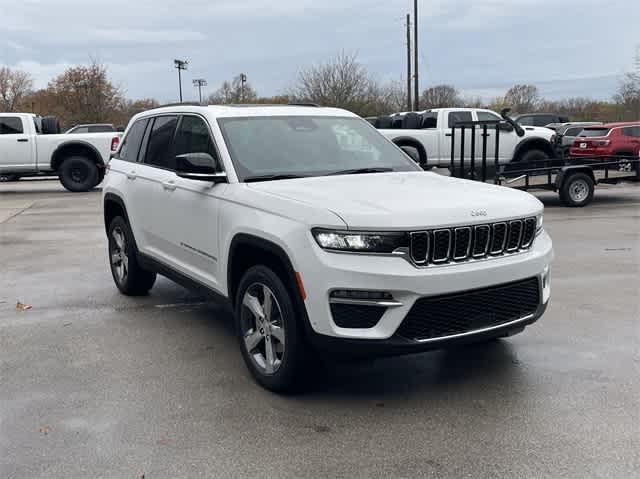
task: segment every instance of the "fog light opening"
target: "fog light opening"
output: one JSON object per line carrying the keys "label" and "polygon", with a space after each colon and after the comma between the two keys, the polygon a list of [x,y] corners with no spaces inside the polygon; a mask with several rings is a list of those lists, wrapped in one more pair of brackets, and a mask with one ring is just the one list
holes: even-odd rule
{"label": "fog light opening", "polygon": [[369,301],[390,301],[394,299],[392,294],[388,292],[380,291],[351,290],[350,290],[335,290],[330,293],[330,298],[343,299],[347,299]]}

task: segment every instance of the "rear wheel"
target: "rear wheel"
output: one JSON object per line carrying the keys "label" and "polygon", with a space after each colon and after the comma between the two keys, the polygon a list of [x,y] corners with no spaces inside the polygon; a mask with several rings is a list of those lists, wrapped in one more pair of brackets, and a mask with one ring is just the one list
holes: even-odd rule
{"label": "rear wheel", "polygon": [[119,290],[125,295],[134,296],[146,295],[153,286],[156,279],[156,274],[145,270],[138,264],[134,237],[129,225],[124,218],[119,216],[113,219],[109,227],[108,236],[108,248],[111,270],[114,281]]}
{"label": "rear wheel", "polygon": [[235,303],[235,311],[237,330],[241,351],[245,362],[252,375],[259,384],[270,390],[283,393],[296,391],[301,388],[303,376],[307,363],[307,349],[304,344],[301,319],[296,312],[291,295],[282,281],[274,271],[262,264],[250,268],[243,276],[239,285]]}
{"label": "rear wheel", "polygon": [[567,206],[572,207],[583,207],[589,204],[593,198],[595,188],[595,184],[592,178],[585,173],[579,172],[575,172],[564,179],[559,192],[561,201]]}
{"label": "rear wheel", "polygon": [[530,149],[522,154],[516,161],[506,166],[513,170],[525,170],[547,167],[549,162],[544,161],[549,159],[549,155],[542,150],[534,149]]}
{"label": "rear wheel", "polygon": [[97,165],[88,158],[80,156],[75,156],[67,158],[63,161],[59,168],[58,173],[60,181],[65,188],[72,192],[85,192],[90,190],[98,184],[99,172]]}

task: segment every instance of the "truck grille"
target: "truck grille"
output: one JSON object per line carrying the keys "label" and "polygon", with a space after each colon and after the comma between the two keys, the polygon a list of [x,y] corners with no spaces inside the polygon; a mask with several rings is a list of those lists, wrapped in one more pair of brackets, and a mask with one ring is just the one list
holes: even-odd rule
{"label": "truck grille", "polygon": [[498,223],[414,232],[410,233],[410,253],[411,259],[416,265],[441,264],[466,261],[470,259],[478,259],[488,256],[498,256],[507,253],[513,253],[530,248],[534,240],[536,229],[536,217]]}
{"label": "truck grille", "polygon": [[520,281],[471,291],[432,297],[419,298],[415,303],[397,330],[397,334],[410,340],[426,340],[466,333],[508,323],[535,313],[540,303],[539,281],[535,277]]}

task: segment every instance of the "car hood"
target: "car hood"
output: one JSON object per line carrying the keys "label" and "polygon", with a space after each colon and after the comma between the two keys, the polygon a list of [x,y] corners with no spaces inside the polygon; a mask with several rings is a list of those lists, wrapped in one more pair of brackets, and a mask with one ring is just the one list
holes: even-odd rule
{"label": "car hood", "polygon": [[395,172],[317,177],[250,183],[249,187],[264,193],[330,210],[342,218],[350,229],[417,229],[482,223],[538,214],[543,210],[542,204],[530,194],[513,189],[443,176],[427,172]]}
{"label": "car hood", "polygon": [[549,140],[552,136],[556,134],[556,132],[550,128],[542,127],[528,126],[522,127],[525,131],[525,136],[530,137],[541,137]]}

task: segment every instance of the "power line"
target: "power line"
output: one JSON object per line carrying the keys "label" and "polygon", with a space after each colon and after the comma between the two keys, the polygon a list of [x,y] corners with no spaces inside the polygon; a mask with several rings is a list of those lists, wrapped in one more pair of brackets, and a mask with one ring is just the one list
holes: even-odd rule
{"label": "power line", "polygon": [[414,0],[414,83],[414,100],[415,106],[414,110],[417,111],[419,110],[419,64],[418,57],[419,59],[418,48],[418,24],[419,26],[418,17],[418,0]]}
{"label": "power line", "polygon": [[412,78],[411,55],[411,29],[410,14],[406,13],[406,18],[407,56],[407,109],[408,111],[412,110]]}

